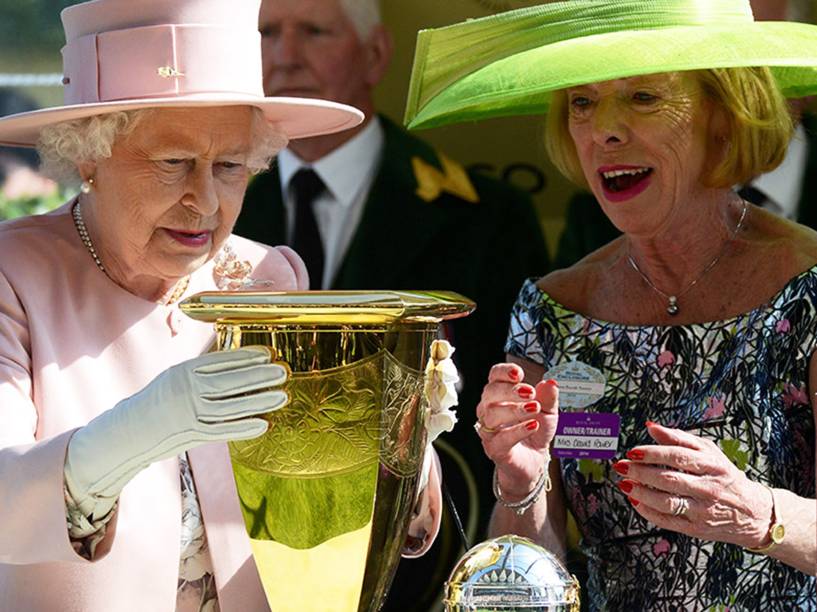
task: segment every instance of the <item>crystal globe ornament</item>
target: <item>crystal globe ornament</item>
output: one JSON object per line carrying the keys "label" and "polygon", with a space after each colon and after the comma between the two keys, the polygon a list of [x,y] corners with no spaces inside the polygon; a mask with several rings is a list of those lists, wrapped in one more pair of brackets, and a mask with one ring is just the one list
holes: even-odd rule
{"label": "crystal globe ornament", "polygon": [[506,535],[478,544],[467,552],[453,569],[445,588],[445,604],[447,612],[497,612],[501,611],[538,612],[578,612],[580,608],[579,587],[578,582],[552,553],[526,538],[514,535]]}

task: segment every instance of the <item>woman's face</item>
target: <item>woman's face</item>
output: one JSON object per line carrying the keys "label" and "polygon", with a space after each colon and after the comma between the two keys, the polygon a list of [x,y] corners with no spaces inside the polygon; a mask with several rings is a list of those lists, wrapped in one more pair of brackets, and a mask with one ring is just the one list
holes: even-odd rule
{"label": "woman's face", "polygon": [[159,109],[144,117],[130,133],[120,136],[114,144],[111,156],[81,170],[85,176],[92,175],[95,182],[91,196],[96,240],[106,266],[125,279],[142,277],[166,279],[176,279],[193,272],[214,256],[229,235],[240,211],[249,175],[247,161],[251,150],[253,126],[253,110],[249,107],[192,109]]}
{"label": "woman's face", "polygon": [[667,222],[680,204],[688,201],[705,188],[700,181],[711,156],[708,148],[711,105],[705,98],[698,80],[690,73],[668,73],[601,82],[567,90],[568,124],[585,177],[606,213],[619,228],[626,232],[654,231]]}

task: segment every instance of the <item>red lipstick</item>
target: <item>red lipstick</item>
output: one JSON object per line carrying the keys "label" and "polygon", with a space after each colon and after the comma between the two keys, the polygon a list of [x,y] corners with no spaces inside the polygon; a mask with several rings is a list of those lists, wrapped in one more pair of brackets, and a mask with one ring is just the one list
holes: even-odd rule
{"label": "red lipstick", "polygon": [[600,167],[597,171],[606,199],[611,202],[621,202],[629,200],[640,194],[648,188],[652,181],[653,169],[648,167],[627,165],[613,165]]}

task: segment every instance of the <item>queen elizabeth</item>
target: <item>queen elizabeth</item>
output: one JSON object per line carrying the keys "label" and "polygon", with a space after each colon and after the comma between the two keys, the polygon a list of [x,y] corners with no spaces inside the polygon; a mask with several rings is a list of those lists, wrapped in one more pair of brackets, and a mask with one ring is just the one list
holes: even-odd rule
{"label": "queen elizabeth", "polygon": [[225,441],[258,437],[268,426],[259,416],[285,404],[289,398],[280,388],[289,374],[262,346],[202,355],[214,342],[211,326],[181,317],[177,302],[192,293],[237,287],[254,280],[275,291],[305,289],[309,285],[303,261],[287,247],[268,247],[230,235],[251,173],[264,168],[289,139],[340,131],[361,122],[359,110],[327,101],[263,97],[257,0],[141,0],[92,0],[63,11],[67,43],[63,50],[66,105],[0,119],[0,143],[38,147],[50,173],[80,180],[81,194],[50,214],[0,224],[0,501],[0,609],[29,611],[268,610],[243,523]]}

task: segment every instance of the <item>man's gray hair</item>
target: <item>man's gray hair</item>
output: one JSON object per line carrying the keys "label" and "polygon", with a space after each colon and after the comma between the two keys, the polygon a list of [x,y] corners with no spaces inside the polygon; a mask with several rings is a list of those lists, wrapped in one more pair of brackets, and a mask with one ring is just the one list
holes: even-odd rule
{"label": "man's gray hair", "polygon": [[361,41],[366,41],[369,37],[374,27],[382,22],[381,17],[380,4],[379,0],[339,0],[341,7],[354,26]]}

